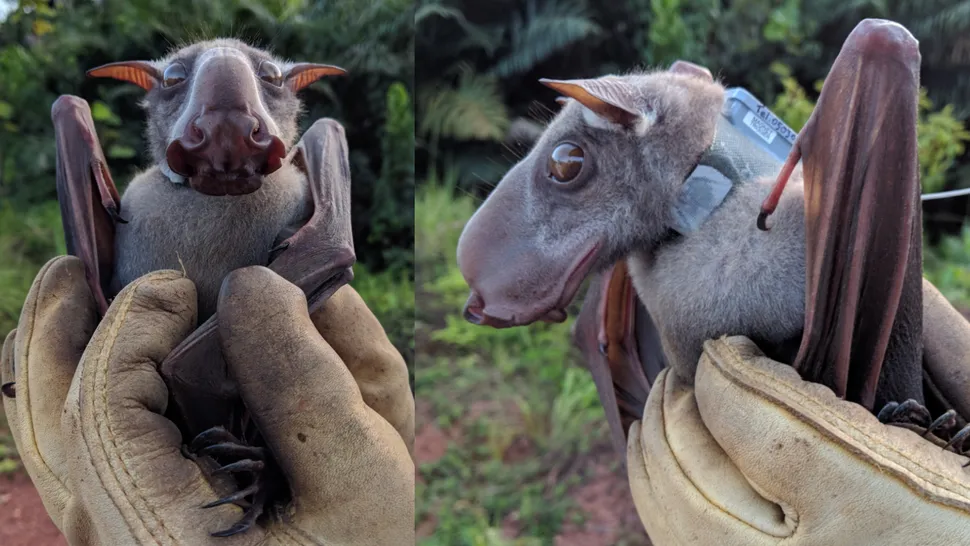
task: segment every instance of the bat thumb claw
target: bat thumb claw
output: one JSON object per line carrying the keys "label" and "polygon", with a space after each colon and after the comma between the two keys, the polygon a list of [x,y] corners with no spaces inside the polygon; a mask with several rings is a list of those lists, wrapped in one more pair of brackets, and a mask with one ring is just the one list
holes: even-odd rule
{"label": "bat thumb claw", "polygon": [[770,231],[770,229],[766,223],[768,217],[771,213],[767,211],[762,211],[759,215],[757,221],[757,227],[762,231]]}

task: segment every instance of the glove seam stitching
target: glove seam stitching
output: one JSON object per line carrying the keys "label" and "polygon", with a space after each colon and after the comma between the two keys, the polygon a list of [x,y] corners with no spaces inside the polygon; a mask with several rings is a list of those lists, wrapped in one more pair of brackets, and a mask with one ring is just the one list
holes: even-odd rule
{"label": "glove seam stitching", "polygon": [[[932,476],[946,482],[941,485],[923,476],[918,477],[919,481],[928,483],[961,498],[953,499],[948,502],[939,495],[926,491],[924,497],[931,496],[931,501],[946,505],[958,504],[964,510],[970,509],[970,499],[965,492],[957,491],[949,485],[958,485],[950,478],[924,466],[900,451],[863,431],[824,405],[806,396],[787,384],[779,381],[776,377],[752,366],[744,366],[744,372],[736,365],[732,366],[733,373],[725,368],[715,357],[711,359],[730,381],[748,390],[768,395],[773,401],[784,409],[793,413],[802,421],[811,420],[802,411],[779,399],[777,395],[745,383],[737,374],[751,374],[757,379],[796,398],[798,402],[818,411],[824,416],[841,424],[865,439],[896,455]],[[891,471],[899,480],[910,488],[921,487],[912,479],[907,479],[894,467],[903,466],[897,461],[890,460],[888,464],[879,462],[874,456],[854,446],[843,446],[839,446],[862,456],[878,467]],[[728,343],[720,343],[710,349],[733,363],[743,364],[744,359],[740,351]],[[843,442],[834,433],[823,427],[818,431],[828,437]],[[768,358],[763,355],[757,355],[762,358]]]}
{"label": "glove seam stitching", "polygon": [[[37,310],[39,306],[38,294],[33,293],[32,304],[29,314],[30,319],[27,328],[27,339],[24,345],[24,377],[26,378],[24,391],[26,395],[25,411],[23,413],[28,422],[27,429],[30,433],[29,441],[31,449],[35,452],[37,458],[43,465],[46,472],[54,478],[62,490],[68,490],[67,486],[48,464],[47,458],[42,455],[37,441],[38,437],[34,425],[33,414],[30,407],[31,401],[29,374],[31,348],[36,331],[35,326]],[[48,262],[38,275],[39,281],[37,287],[38,291],[51,270],[53,262]],[[13,353],[14,362],[16,366],[16,342]]]}
{"label": "glove seam stitching", "polygon": [[[101,427],[95,427],[107,468],[120,486],[121,482],[115,465],[111,460],[108,450],[104,448],[106,439],[113,448],[119,461],[121,470],[137,493],[136,498],[143,503],[165,536],[174,543],[179,543],[166,526],[162,518],[156,512],[154,507],[141,492],[140,488],[121,456],[111,422],[107,415],[107,390],[105,387],[100,395],[101,407],[94,411],[97,417],[101,417],[107,429],[108,438],[102,434]],[[97,359],[93,378],[104,377],[106,382],[109,360],[122,325],[130,310],[137,289],[148,280],[144,277],[133,282],[126,296],[121,302],[120,310],[115,314]],[[124,517],[124,512],[119,505],[114,495],[110,493],[101,471],[95,462],[93,450],[97,448],[89,442],[85,428],[81,426],[81,433],[87,446],[91,463],[99,480],[112,502],[122,515],[123,520],[130,531],[135,534],[130,517]],[[121,493],[134,509],[135,518],[148,534],[160,542],[132,501],[132,497],[124,487],[120,487]]]}

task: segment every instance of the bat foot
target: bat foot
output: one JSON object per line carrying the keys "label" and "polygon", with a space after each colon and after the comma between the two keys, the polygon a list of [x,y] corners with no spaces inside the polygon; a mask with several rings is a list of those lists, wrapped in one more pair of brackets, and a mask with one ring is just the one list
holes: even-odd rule
{"label": "bat foot", "polygon": [[[902,403],[890,402],[878,413],[878,419],[884,424],[901,426],[912,425],[925,429],[922,436],[926,437],[932,435],[946,442],[942,449],[953,451],[958,454],[970,456],[965,444],[970,437],[970,424],[961,428],[956,411],[951,409],[931,421],[931,414],[926,408],[914,400],[910,399]],[[970,461],[963,465],[963,468],[970,466]]]}
{"label": "bat foot", "polygon": [[207,504],[202,508],[207,508],[229,503],[237,503],[244,497],[251,494],[253,495],[253,499],[249,506],[245,508],[242,518],[230,527],[226,529],[210,533],[212,537],[227,537],[246,532],[253,526],[258,518],[263,512],[266,504],[267,494],[267,488],[263,487],[261,481],[257,480],[249,487],[212,503]]}
{"label": "bat foot", "polygon": [[213,427],[201,433],[194,438],[188,447],[188,452],[201,456],[209,456],[222,466],[213,471],[213,475],[225,474],[249,476],[249,480],[243,480],[243,485],[238,491],[201,507],[210,508],[227,504],[234,504],[244,509],[244,515],[238,522],[226,529],[210,534],[215,537],[226,537],[248,531],[264,511],[271,487],[267,487],[264,474],[272,455],[267,448],[248,445],[241,441],[224,427]]}
{"label": "bat foot", "polygon": [[890,402],[881,409],[877,416],[880,422],[891,425],[907,425],[911,424],[924,428],[929,428],[931,424],[931,415],[928,409],[915,400],[909,399],[901,403]]}

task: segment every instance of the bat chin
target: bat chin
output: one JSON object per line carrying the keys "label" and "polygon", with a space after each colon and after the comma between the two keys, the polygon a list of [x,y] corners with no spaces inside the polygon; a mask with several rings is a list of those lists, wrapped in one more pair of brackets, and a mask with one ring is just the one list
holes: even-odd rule
{"label": "bat chin", "polygon": [[[597,242],[586,249],[577,261],[572,262],[563,275],[551,277],[550,282],[555,288],[539,298],[519,297],[514,288],[494,290],[499,297],[489,304],[489,292],[479,292],[473,287],[463,311],[464,318],[473,324],[489,326],[496,328],[505,328],[528,325],[537,322],[561,323],[567,319],[566,307],[573,301],[583,281],[590,272],[597,261],[601,245]],[[511,301],[501,301],[500,296],[512,297]]]}
{"label": "bat chin", "polygon": [[236,196],[249,194],[258,190],[262,185],[263,177],[258,175],[244,176],[238,176],[231,174],[224,174],[198,175],[187,177],[190,187],[202,194],[210,196]]}

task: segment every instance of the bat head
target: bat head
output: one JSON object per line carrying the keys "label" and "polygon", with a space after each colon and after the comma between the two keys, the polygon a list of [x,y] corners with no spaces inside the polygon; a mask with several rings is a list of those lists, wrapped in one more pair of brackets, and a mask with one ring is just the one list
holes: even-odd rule
{"label": "bat head", "polygon": [[540,80],[564,96],[563,106],[528,155],[515,165],[506,175],[464,228],[458,247],[458,265],[472,291],[464,311],[467,320],[497,327],[518,326],[541,320],[562,321],[584,278],[592,271],[606,267],[635,249],[652,247],[666,235],[671,224],[670,208],[682,184],[700,157],[713,141],[716,121],[724,101],[724,88],[703,69],[685,62],[669,70],[571,81]]}
{"label": "bat head", "polygon": [[88,71],[89,76],[114,78],[136,84],[148,91],[142,104],[148,110],[148,133],[153,157],[170,180],[179,183],[187,182],[197,191],[210,195],[237,195],[250,193],[260,188],[264,177],[280,168],[287,150],[297,137],[297,121],[301,107],[297,92],[324,76],[345,74],[342,69],[329,65],[285,62],[264,51],[232,39],[219,39],[189,45],[160,60],[111,63]]}

